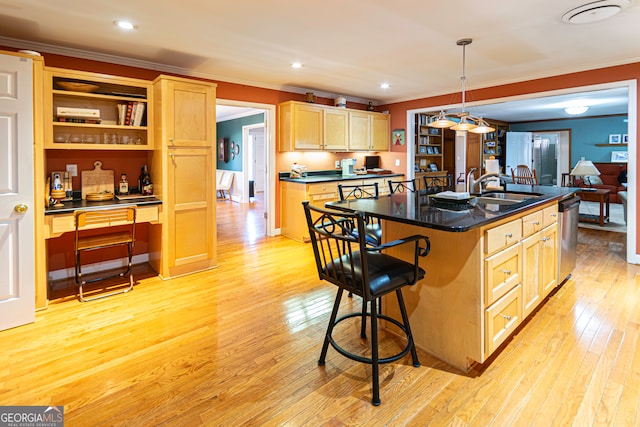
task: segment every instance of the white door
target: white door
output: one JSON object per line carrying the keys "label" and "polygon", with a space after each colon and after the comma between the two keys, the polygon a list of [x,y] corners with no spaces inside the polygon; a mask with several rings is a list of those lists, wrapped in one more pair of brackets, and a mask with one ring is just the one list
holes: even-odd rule
{"label": "white door", "polygon": [[33,322],[35,318],[34,228],[34,187],[33,154],[34,147],[33,122],[32,59],[0,54],[0,330],[6,329]]}
{"label": "white door", "polygon": [[254,173],[253,177],[255,182],[254,187],[256,193],[263,193],[265,180],[266,167],[264,139],[264,125],[262,127],[250,130],[250,134],[253,138],[254,164]]}
{"label": "white door", "polygon": [[533,168],[533,137],[531,132],[507,132],[506,151],[506,165],[505,172],[508,176],[511,172],[511,168],[515,169],[517,165],[522,164],[526,165],[530,168]]}

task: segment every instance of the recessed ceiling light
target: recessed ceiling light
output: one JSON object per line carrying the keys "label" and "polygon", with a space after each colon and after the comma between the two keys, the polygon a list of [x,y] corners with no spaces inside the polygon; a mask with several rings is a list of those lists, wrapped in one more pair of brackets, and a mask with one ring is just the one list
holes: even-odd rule
{"label": "recessed ceiling light", "polygon": [[390,88],[390,85],[387,83],[382,83],[381,85],[380,83],[380,88],[382,89],[386,89]]}
{"label": "recessed ceiling light", "polygon": [[299,62],[295,62],[291,64],[291,67],[295,69],[302,68],[303,64]]}
{"label": "recessed ceiling light", "polygon": [[565,112],[568,114],[573,115],[577,115],[585,113],[588,109],[588,107],[586,106],[571,106],[573,107],[569,107],[565,108]]}
{"label": "recessed ceiling light", "polygon": [[132,23],[128,21],[122,20],[116,20],[112,22],[114,23],[113,24],[119,28],[125,30],[134,30],[138,28],[137,26]]}

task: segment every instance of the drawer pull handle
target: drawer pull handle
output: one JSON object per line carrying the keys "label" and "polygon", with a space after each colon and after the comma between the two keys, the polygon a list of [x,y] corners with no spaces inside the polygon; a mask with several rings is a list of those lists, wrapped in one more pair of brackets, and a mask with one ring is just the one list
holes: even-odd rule
{"label": "drawer pull handle", "polygon": [[501,270],[502,272],[508,275],[512,274],[511,273],[511,270],[508,270],[505,269]]}
{"label": "drawer pull handle", "polygon": [[505,317],[505,319],[510,321],[511,320],[511,316],[503,314],[502,315],[504,319]]}
{"label": "drawer pull handle", "polygon": [[538,225],[541,223],[538,221],[536,221],[531,223],[534,225]]}
{"label": "drawer pull handle", "polygon": [[505,235],[508,239],[509,238],[513,237],[513,234],[511,233],[509,233]]}

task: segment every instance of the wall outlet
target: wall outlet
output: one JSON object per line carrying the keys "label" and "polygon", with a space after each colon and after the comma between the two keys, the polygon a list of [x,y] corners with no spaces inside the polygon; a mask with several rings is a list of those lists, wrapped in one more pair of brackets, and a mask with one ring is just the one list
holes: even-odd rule
{"label": "wall outlet", "polygon": [[335,163],[335,168],[337,168],[337,169],[341,167],[341,162],[340,160],[336,160]]}
{"label": "wall outlet", "polygon": [[74,177],[78,176],[77,164],[67,164],[66,167],[66,171],[69,172],[72,177]]}
{"label": "wall outlet", "polygon": [[395,164],[396,167],[399,167],[401,162],[400,163],[400,159],[396,159]]}

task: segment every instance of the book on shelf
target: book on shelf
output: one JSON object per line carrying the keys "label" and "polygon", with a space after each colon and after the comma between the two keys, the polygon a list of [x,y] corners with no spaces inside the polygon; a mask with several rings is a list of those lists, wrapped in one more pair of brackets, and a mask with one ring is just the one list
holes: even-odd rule
{"label": "book on shelf", "polygon": [[146,103],[142,102],[132,101],[122,104],[118,104],[118,125],[129,126],[141,126],[143,120],[145,108]]}
{"label": "book on shelf", "polygon": [[56,117],[63,117],[82,118],[91,119],[100,119],[100,110],[98,109],[81,108],[67,107],[56,107]]}
{"label": "book on shelf", "polygon": [[60,122],[72,123],[93,124],[99,124],[101,123],[101,119],[96,119],[80,117],[57,117],[57,121]]}

